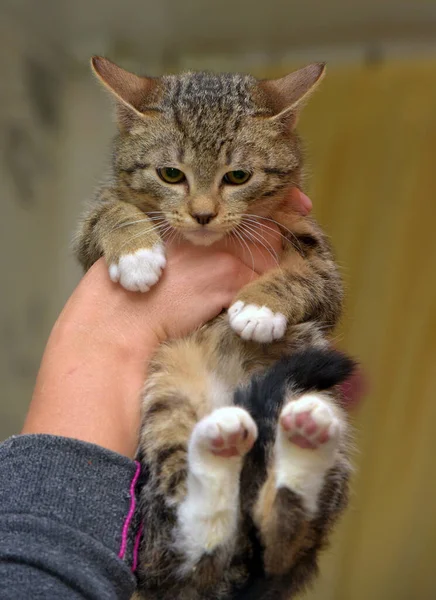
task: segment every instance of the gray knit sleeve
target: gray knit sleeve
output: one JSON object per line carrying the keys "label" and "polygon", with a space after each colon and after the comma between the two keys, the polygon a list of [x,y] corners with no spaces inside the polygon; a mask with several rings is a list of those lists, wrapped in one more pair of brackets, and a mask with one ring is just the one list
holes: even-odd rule
{"label": "gray knit sleeve", "polygon": [[24,435],[11,438],[0,445],[0,600],[53,599],[128,600],[134,592],[136,560],[140,537],[135,495],[139,474],[139,464],[101,447],[71,439],[46,435]]}

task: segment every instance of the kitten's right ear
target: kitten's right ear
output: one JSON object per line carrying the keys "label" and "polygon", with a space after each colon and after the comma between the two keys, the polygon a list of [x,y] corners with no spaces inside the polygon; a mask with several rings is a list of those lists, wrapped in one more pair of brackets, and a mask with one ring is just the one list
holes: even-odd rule
{"label": "kitten's right ear", "polygon": [[134,114],[143,118],[150,96],[157,90],[158,84],[158,80],[153,78],[141,77],[131,73],[123,69],[104,57],[94,56],[91,60],[91,66],[93,71],[97,77],[103,84],[116,98],[118,102],[118,117],[121,125],[128,127],[131,123]]}
{"label": "kitten's right ear", "polygon": [[325,63],[313,63],[279,79],[261,81],[260,85],[263,90],[268,96],[273,106],[274,114],[271,118],[276,119],[287,118],[291,127],[295,126],[298,115],[302,107],[307,99],[321,81],[325,73]]}

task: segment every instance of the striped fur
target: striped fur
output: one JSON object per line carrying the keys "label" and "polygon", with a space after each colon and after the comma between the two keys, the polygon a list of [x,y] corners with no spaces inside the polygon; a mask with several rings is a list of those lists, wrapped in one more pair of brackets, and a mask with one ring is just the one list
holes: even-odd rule
{"label": "striped fur", "polygon": [[[135,77],[104,59],[94,59],[94,71],[116,97],[120,130],[114,142],[112,177],[100,190],[81,221],[75,244],[77,255],[85,270],[103,255],[115,273],[124,257],[155,249],[163,252],[166,238],[176,231],[191,240],[194,227],[193,213],[214,214],[212,222],[202,229],[210,243],[237,230],[248,239],[257,235],[256,223],[276,221],[282,233],[283,251],[280,265],[241,290],[236,300],[247,305],[266,306],[287,322],[284,337],[267,345],[243,340],[231,330],[225,314],[185,339],[163,345],[152,362],[144,393],[139,455],[145,473],[140,502],[146,524],[141,549],[138,595],[149,600],[229,600],[233,598],[290,598],[307,584],[316,572],[316,558],[346,501],[349,466],[346,457],[347,426],[339,405],[336,386],[351,369],[350,363],[328,351],[328,333],[335,327],[341,311],[342,285],[328,242],[312,218],[295,214],[283,202],[288,188],[301,185],[302,151],[294,126],[302,102],[322,75],[323,67],[314,64],[281,80],[262,82],[248,75],[192,73],[155,79]],[[338,438],[332,451],[300,450],[287,439],[285,411],[311,401],[313,391],[315,405],[337,424]],[[259,436],[251,452],[243,437],[238,439],[243,452],[225,459],[202,447],[201,428],[207,419],[226,414],[225,407],[236,407],[227,414],[237,415]],[[187,176],[184,185],[170,185],[161,181],[156,170],[166,167],[178,168]],[[241,186],[223,185],[223,174],[237,169],[249,171],[251,178]],[[314,467],[287,469],[287,454]],[[324,357],[344,373],[335,378],[317,356]],[[302,361],[307,377],[303,385],[295,358],[305,348]],[[284,355],[290,356],[283,371],[283,362],[273,366]],[[144,282],[128,289],[149,289]]]}

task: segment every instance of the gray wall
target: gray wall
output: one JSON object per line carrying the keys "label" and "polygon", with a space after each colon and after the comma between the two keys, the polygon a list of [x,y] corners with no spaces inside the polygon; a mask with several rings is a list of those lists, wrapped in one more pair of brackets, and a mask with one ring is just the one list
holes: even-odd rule
{"label": "gray wall", "polygon": [[76,71],[74,62],[46,40],[30,35],[28,30],[13,19],[2,18],[0,28],[0,77],[2,81],[0,100],[0,199],[1,207],[0,230],[0,261],[2,276],[0,300],[0,439],[19,431],[32,391],[43,348],[52,325],[63,304],[79,278],[80,272],[70,252],[70,240],[83,200],[92,193],[102,173],[112,128],[110,106],[104,95],[92,79],[86,66]]}

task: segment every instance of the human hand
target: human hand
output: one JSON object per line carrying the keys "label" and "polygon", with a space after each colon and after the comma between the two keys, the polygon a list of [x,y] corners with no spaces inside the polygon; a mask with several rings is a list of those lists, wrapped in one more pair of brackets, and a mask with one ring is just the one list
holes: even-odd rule
{"label": "human hand", "polygon": [[[161,281],[146,294],[128,292],[110,281],[104,260],[98,261],[83,278],[67,303],[52,331],[42,362],[29,412],[22,433],[45,433],[70,437],[94,443],[131,457],[135,454],[140,418],[140,391],[145,380],[148,361],[160,342],[187,334],[228,307],[238,290],[267,269],[276,265],[274,260],[247,241],[253,257],[254,265],[239,246],[229,244],[226,252],[220,247],[206,249],[188,244],[172,245],[168,250],[168,263]],[[280,237],[265,229],[265,235],[274,250],[280,253]]]}
{"label": "human hand", "polygon": [[[148,361],[160,342],[187,334],[228,307],[239,289],[267,270],[275,266],[274,256],[247,240],[250,254],[244,245],[222,243],[206,248],[189,244],[171,245],[168,249],[168,264],[158,285],[145,294],[128,292],[110,281],[104,260],[98,261],[83,278],[66,305],[53,329],[44,354],[31,405],[22,433],[50,433],[92,442],[133,458],[136,447],[140,416],[139,403],[140,391],[145,380]],[[289,205],[297,212],[307,215],[311,208],[310,200],[294,187],[289,193]],[[280,236],[269,225],[261,234],[275,252],[280,252]]]}

